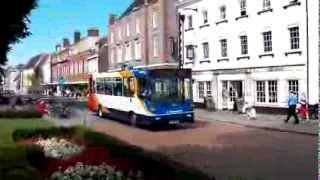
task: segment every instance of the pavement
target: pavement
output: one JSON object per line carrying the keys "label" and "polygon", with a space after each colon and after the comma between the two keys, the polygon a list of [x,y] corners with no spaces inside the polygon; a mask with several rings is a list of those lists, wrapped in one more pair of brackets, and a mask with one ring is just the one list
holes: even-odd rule
{"label": "pavement", "polygon": [[246,115],[230,112],[232,111],[210,111],[203,109],[195,109],[195,119],[199,120],[208,121],[217,121],[241,125],[248,127],[259,128],[276,131],[288,132],[295,133],[311,135],[318,135],[319,124],[319,120],[300,120],[300,124],[297,125],[293,123],[294,121],[293,117],[288,123],[285,123],[286,115],[270,114],[257,114],[256,120],[248,119]]}

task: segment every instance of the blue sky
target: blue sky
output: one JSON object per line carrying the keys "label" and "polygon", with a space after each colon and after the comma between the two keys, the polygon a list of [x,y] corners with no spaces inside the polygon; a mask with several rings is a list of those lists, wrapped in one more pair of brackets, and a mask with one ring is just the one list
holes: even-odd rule
{"label": "blue sky", "polygon": [[134,0],[55,0],[39,0],[39,5],[37,9],[33,10],[30,18],[32,23],[29,25],[32,35],[22,40],[22,42],[14,45],[8,56],[9,61],[8,65],[15,65],[21,63],[25,63],[33,56],[43,52],[50,52],[54,51],[55,45],[62,42],[63,37],[68,37],[72,43],[73,39],[73,34],[75,30],[79,30],[82,37],[86,35],[87,28],[96,27],[100,29],[100,35],[106,36],[108,19],[110,13],[121,14],[130,4]]}

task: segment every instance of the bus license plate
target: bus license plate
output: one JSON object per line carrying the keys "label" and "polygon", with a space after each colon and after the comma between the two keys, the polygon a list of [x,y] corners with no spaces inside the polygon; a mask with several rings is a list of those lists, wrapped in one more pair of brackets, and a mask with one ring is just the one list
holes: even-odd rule
{"label": "bus license plate", "polygon": [[172,120],[174,121],[169,121],[169,124],[179,124],[179,121],[177,120]]}

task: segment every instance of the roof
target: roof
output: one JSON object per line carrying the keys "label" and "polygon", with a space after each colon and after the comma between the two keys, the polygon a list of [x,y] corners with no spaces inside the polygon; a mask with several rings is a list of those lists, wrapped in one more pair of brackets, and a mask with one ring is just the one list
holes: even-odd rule
{"label": "roof", "polygon": [[[133,10],[134,12],[134,9],[143,5],[144,5],[145,0],[134,0],[134,2],[130,5],[129,6],[121,15],[119,18],[119,19],[124,18],[122,17],[129,15]],[[156,0],[147,0],[149,4],[150,3],[154,1]]]}
{"label": "roof", "polygon": [[30,59],[28,63],[24,66],[24,69],[28,69],[37,67],[38,65],[47,59],[48,55],[49,54],[39,54],[35,56]]}

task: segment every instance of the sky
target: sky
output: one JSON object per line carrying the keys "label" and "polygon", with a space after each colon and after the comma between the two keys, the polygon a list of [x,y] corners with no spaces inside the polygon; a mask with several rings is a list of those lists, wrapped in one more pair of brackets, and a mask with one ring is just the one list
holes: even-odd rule
{"label": "sky", "polygon": [[105,36],[107,33],[108,18],[110,13],[113,13],[119,15],[128,7],[133,0],[58,0],[39,0],[38,4],[38,8],[33,10],[30,17],[31,22],[29,26],[32,35],[24,39],[19,43],[14,45],[11,51],[8,55],[9,60],[7,64],[10,65],[25,64],[32,57],[40,53],[49,53],[55,51],[55,45],[62,42],[63,37],[69,38],[70,42],[73,43],[73,35],[74,31],[79,30],[81,33],[81,37],[86,36],[88,28],[95,27],[99,29],[101,36]]}

